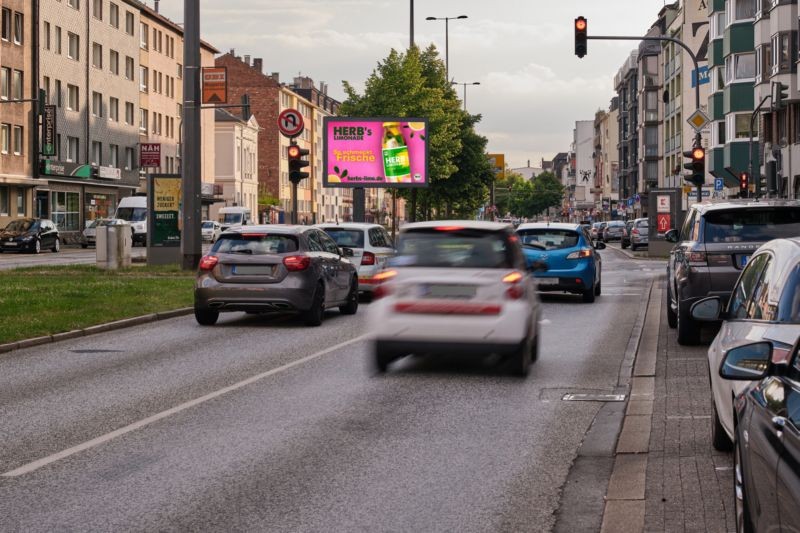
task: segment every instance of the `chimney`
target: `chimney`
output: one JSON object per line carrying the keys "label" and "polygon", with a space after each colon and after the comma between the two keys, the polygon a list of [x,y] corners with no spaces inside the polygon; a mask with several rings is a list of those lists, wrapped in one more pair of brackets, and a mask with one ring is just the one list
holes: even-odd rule
{"label": "chimney", "polygon": [[527,160],[527,167],[530,168],[530,160]]}
{"label": "chimney", "polygon": [[244,55],[244,63],[249,66],[250,66],[250,61],[251,57],[248,53],[248,55]]}
{"label": "chimney", "polygon": [[270,76],[276,83],[280,83],[279,73],[277,72],[272,72]]}
{"label": "chimney", "polygon": [[229,54],[233,57],[235,57],[235,49],[233,48],[231,48],[229,52]]}
{"label": "chimney", "polygon": [[159,5],[160,1],[159,0],[155,0],[154,5],[154,11],[157,13],[159,13]]}
{"label": "chimney", "polygon": [[254,58],[253,61],[253,68],[260,72],[259,73],[263,72],[263,59],[261,58]]}

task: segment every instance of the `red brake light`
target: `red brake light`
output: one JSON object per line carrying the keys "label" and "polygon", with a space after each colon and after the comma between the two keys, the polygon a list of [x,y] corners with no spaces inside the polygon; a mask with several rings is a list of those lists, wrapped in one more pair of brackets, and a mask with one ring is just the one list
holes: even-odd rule
{"label": "red brake light", "polygon": [[517,300],[521,298],[525,295],[525,286],[521,283],[523,276],[520,272],[514,271],[503,277],[502,281],[510,285],[505,293],[508,298],[512,300]]}
{"label": "red brake light", "polygon": [[393,270],[386,270],[375,274],[372,278],[372,282],[376,284],[372,294],[373,299],[378,299],[386,296],[391,293],[391,289],[384,284],[393,278],[397,275],[397,271]]}
{"label": "red brake light", "polygon": [[199,271],[209,271],[213,269],[217,264],[219,260],[217,256],[206,255],[202,257],[199,263]]}
{"label": "red brake light", "polygon": [[458,231],[464,229],[462,226],[439,226],[434,228],[437,231]]}
{"label": "red brake light", "polygon": [[688,252],[687,255],[688,262],[691,264],[698,264],[703,266],[707,265],[706,252]]}
{"label": "red brake light", "polygon": [[374,253],[365,251],[362,256],[361,265],[375,265],[376,261],[376,258]]}
{"label": "red brake light", "polygon": [[632,230],[632,234],[637,234],[637,235],[639,234],[639,230],[635,228]]}
{"label": "red brake light", "polygon": [[291,272],[300,271],[306,270],[310,266],[311,258],[307,256],[301,255],[295,255],[291,256],[288,256],[283,259],[283,263],[287,270]]}

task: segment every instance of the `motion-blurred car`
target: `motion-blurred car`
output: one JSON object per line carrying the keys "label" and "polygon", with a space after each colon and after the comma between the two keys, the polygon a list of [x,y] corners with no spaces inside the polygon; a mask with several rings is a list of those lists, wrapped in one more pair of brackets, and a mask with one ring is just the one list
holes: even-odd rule
{"label": "motion-blurred car", "polygon": [[538,357],[540,305],[530,271],[543,265],[537,264],[527,268],[518,238],[509,224],[479,221],[438,221],[407,224],[401,228],[397,257],[390,261],[389,268],[375,276],[382,283],[377,287],[375,303],[371,306],[369,316],[373,339],[374,358],[378,371],[385,372],[392,361],[405,355],[432,353],[502,355],[509,361],[515,374],[526,376],[530,364]]}
{"label": "motion-blurred car", "polygon": [[735,285],[727,309],[723,311],[721,299],[715,296],[699,300],[692,308],[692,318],[702,321],[724,320],[718,333],[708,350],[708,357],[713,397],[712,440],[714,447],[722,452],[730,450],[735,427],[733,401],[747,386],[747,382],[725,380],[720,377],[718,371],[725,353],[734,348],[750,343],[755,339],[771,342],[775,363],[786,362],[792,347],[800,336],[800,238],[772,240],[760,247],[750,260]]}
{"label": "motion-blurred car", "polygon": [[666,312],[669,326],[677,329],[678,343],[683,344],[697,344],[700,339],[701,327],[691,316],[690,308],[696,301],[709,296],[719,296],[725,306],[736,280],[752,254],[764,243],[775,238],[788,238],[800,236],[800,202],[785,200],[746,200],[696,204],[688,211],[680,232],[672,228],[664,235],[667,241],[676,243],[671,252],[667,265],[667,289]]}
{"label": "motion-blurred car", "polygon": [[753,382],[735,401],[734,459],[734,495],[736,532],[797,531],[800,520],[800,432],[800,360],[797,344],[793,347],[786,362],[776,363],[770,342],[760,341],[728,350],[718,371],[723,378]]}
{"label": "motion-blurred car", "polygon": [[43,249],[49,249],[53,252],[60,252],[60,239],[59,232],[54,222],[48,219],[22,218],[11,221],[0,233],[0,252],[7,251],[26,251],[38,254]]}
{"label": "motion-blurred car", "polygon": [[201,229],[201,236],[203,241],[212,243],[216,242],[222,232],[222,228],[220,223],[216,221],[207,220],[202,222]]}
{"label": "motion-blurred car", "polygon": [[197,322],[203,325],[213,325],[217,320],[220,312],[239,311],[254,313],[277,312],[291,312],[300,314],[308,326],[317,326],[321,324],[325,310],[338,306],[341,314],[356,314],[358,307],[358,282],[356,268],[346,256],[349,251],[340,249],[330,237],[320,229],[308,226],[266,225],[235,226],[221,235],[208,254],[201,259],[196,279],[194,311]]}
{"label": "motion-blurred car", "polygon": [[325,223],[316,225],[334,239],[339,247],[351,249],[353,253],[351,260],[357,267],[359,280],[359,291],[371,296],[375,286],[373,281],[374,275],[384,268],[388,260],[396,254],[390,235],[383,227],[377,224],[361,223],[347,223],[333,224]]}
{"label": "motion-blurred car", "polygon": [[623,221],[617,220],[609,221],[603,229],[601,236],[601,240],[607,243],[613,241],[620,241],[623,235],[625,224]]}
{"label": "motion-blurred car", "polygon": [[606,247],[604,243],[599,241],[593,244],[591,237],[580,225],[568,223],[530,223],[521,225],[516,230],[523,246],[523,250],[529,265],[537,261],[546,263],[548,270],[535,273],[539,291],[560,291],[581,294],[584,302],[591,303],[601,294],[602,260],[597,251]]}
{"label": "motion-blurred car", "polygon": [[635,220],[631,230],[630,241],[630,246],[632,251],[636,251],[638,248],[647,247],[649,243],[649,222],[647,218],[640,218]]}
{"label": "motion-blurred car", "polygon": [[633,228],[634,220],[629,220],[625,222],[625,226],[621,240],[621,249],[625,249],[630,246],[630,239],[632,228]]}

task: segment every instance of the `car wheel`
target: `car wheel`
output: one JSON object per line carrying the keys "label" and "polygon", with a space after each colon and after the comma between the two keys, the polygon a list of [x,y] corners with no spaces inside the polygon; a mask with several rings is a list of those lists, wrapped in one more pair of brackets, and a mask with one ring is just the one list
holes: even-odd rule
{"label": "car wheel", "polygon": [[359,303],[358,296],[358,282],[357,278],[353,278],[351,283],[351,287],[347,297],[347,303],[339,307],[340,313],[346,315],[353,315],[357,312]]}
{"label": "car wheel", "polygon": [[668,326],[672,329],[675,329],[677,326],[677,316],[676,312],[672,308],[671,301],[671,297],[669,288],[667,289],[666,308],[666,313]]}
{"label": "car wheel", "polygon": [[81,246],[82,249],[86,249],[88,248],[88,244],[86,244],[82,243]]}
{"label": "car wheel", "polygon": [[685,310],[680,308],[680,302],[678,301],[677,323],[678,343],[681,345],[697,345],[700,341],[700,327],[691,317],[688,309]]}
{"label": "car wheel", "polygon": [[200,325],[209,326],[214,325],[217,321],[219,317],[219,312],[210,309],[195,307],[194,312],[196,320]]}
{"label": "car wheel", "polygon": [[584,303],[592,303],[594,302],[596,297],[595,294],[595,290],[594,286],[592,286],[582,292],[582,298]]}
{"label": "car wheel", "polygon": [[375,342],[374,349],[374,360],[375,368],[378,373],[383,373],[387,372],[389,364],[391,363],[393,359],[391,355],[382,350],[379,345]]}
{"label": "car wheel", "polygon": [[57,253],[60,251],[60,239],[58,238],[56,238],[53,248],[52,249],[51,248],[52,252]]}
{"label": "car wheel", "polygon": [[753,529],[747,500],[746,489],[744,481],[744,476],[741,458],[741,449],[738,438],[734,438],[734,491],[735,511],[736,529],[737,533],[752,533]]}
{"label": "car wheel", "polygon": [[533,349],[534,340],[527,336],[522,342],[511,358],[511,369],[513,374],[520,377],[526,377],[528,374],[533,355],[532,353]]}
{"label": "car wheel", "polygon": [[724,452],[728,452],[731,451],[733,444],[721,424],[715,403],[712,398],[712,408],[713,412],[712,423],[712,442],[714,449]]}
{"label": "car wheel", "polygon": [[39,240],[37,239],[34,243],[33,249],[33,253],[38,254],[41,252],[41,244]]}
{"label": "car wheel", "polygon": [[325,308],[324,305],[324,285],[320,282],[317,286],[312,299],[311,307],[302,314],[305,325],[315,327],[320,326],[322,322]]}
{"label": "car wheel", "polygon": [[602,289],[601,286],[601,281],[598,281],[595,286],[594,292],[595,296],[600,296],[601,294]]}

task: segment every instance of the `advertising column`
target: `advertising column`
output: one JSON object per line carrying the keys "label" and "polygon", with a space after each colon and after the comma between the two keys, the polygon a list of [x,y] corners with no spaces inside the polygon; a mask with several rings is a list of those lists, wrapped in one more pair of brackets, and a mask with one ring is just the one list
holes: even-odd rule
{"label": "advertising column", "polygon": [[149,265],[172,264],[179,264],[181,260],[181,205],[182,183],[180,175],[170,174],[156,174],[150,176],[148,187],[148,218],[147,261]]}

